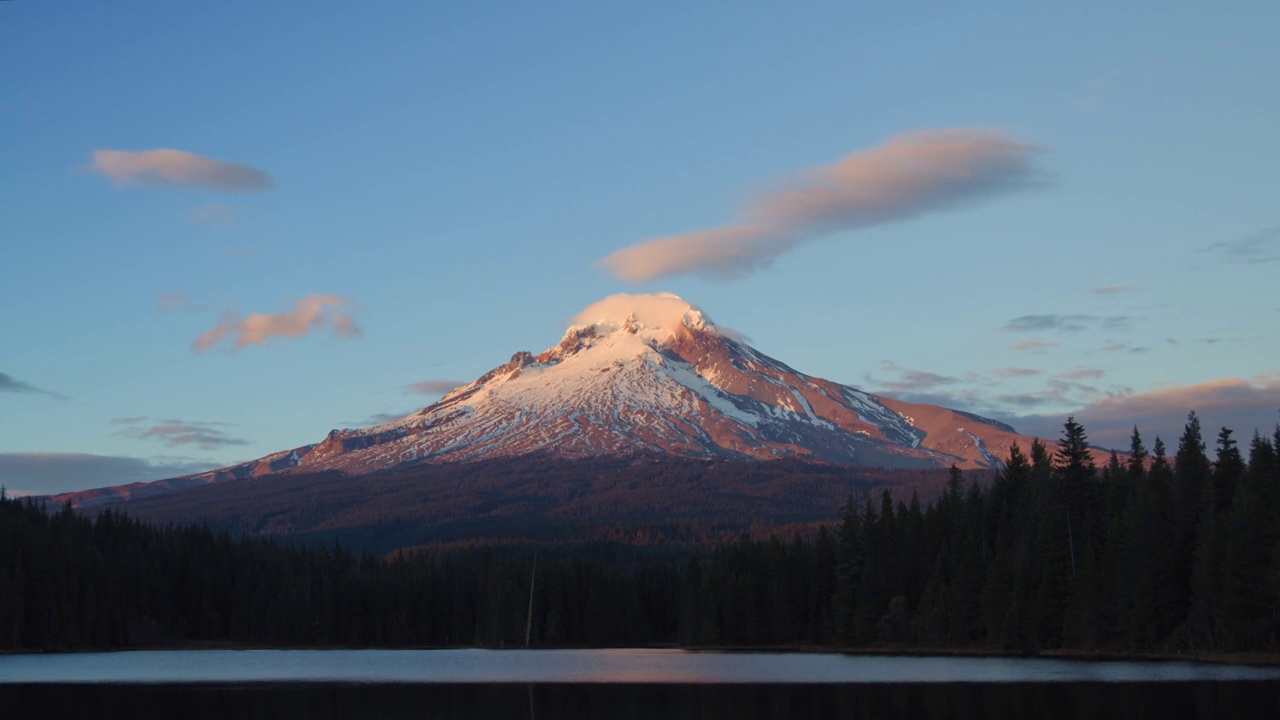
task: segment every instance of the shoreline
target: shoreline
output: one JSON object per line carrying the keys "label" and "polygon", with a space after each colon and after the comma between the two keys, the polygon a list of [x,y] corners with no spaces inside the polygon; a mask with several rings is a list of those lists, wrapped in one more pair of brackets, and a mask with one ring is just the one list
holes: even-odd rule
{"label": "shoreline", "polygon": [[[673,644],[654,644],[638,646],[540,646],[526,649],[531,650],[678,650],[694,653],[787,653],[865,656],[885,656],[1075,660],[1083,662],[1188,662],[1208,664],[1270,667],[1280,666],[1280,654],[1254,651],[1231,652],[1223,651],[1173,652],[1114,650],[1054,649],[1024,653],[984,648],[959,648],[879,645],[859,647],[841,647],[798,645],[741,646],[681,646]],[[469,650],[520,651],[526,648],[495,646],[287,646],[208,642],[167,645],[149,645],[108,648],[64,648],[48,650],[0,650],[0,656],[26,655],[104,654],[126,652],[173,652],[278,650],[283,651],[404,651]]]}

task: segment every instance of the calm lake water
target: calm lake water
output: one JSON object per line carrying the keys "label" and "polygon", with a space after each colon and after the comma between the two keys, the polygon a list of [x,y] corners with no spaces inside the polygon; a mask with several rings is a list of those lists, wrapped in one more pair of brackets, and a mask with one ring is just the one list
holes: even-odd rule
{"label": "calm lake water", "polygon": [[319,651],[279,650],[146,652],[0,656],[0,708],[4,717],[105,718],[123,717],[292,718],[724,718],[808,717],[871,718],[1083,718],[1280,717],[1280,669],[1176,662],[1094,662],[1048,659],[891,657],[772,653],[705,653],[647,650],[437,650],[415,651],[347,650]]}

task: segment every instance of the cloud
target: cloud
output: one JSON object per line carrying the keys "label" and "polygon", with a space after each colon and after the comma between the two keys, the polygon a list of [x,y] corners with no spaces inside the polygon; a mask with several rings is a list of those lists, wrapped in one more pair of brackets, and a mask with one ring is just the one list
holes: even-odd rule
{"label": "cloud", "polygon": [[911,132],[890,138],[888,143],[851,155],[830,165],[806,171],[783,183],[783,188],[750,201],[734,224],[645,241],[610,254],[599,263],[618,278],[636,283],[690,272],[714,276],[734,276],[754,269],[804,242],[825,234],[899,221],[1033,186],[1038,182],[1030,160],[1041,149],[997,131],[980,129],[949,129]]}
{"label": "cloud", "polygon": [[194,188],[224,192],[236,192],[268,189],[272,187],[272,180],[268,174],[247,164],[228,162],[175,149],[156,149],[137,152],[105,149],[95,151],[89,169],[110,178],[117,186],[135,183],[153,186]]}
{"label": "cloud", "polygon": [[198,224],[213,226],[226,226],[235,222],[236,216],[232,209],[224,205],[213,203],[194,208],[188,214],[189,219]]}
{"label": "cloud", "polygon": [[1033,332],[1048,331],[1077,332],[1092,328],[1113,329],[1127,328],[1133,318],[1126,316],[1102,316],[1079,314],[1041,314],[1020,316],[1009,320],[1002,329],[1008,332]]}
{"label": "cloud", "polygon": [[65,400],[66,396],[34,386],[30,384],[19,380],[5,373],[0,372],[0,392],[8,392],[20,394],[32,394],[41,395],[56,399]]}
{"label": "cloud", "polygon": [[881,370],[896,375],[898,379],[875,381],[878,386],[891,393],[915,393],[926,390],[932,390],[942,386],[954,385],[962,382],[959,378],[923,371],[909,369],[892,362],[886,361],[881,364]]}
{"label": "cloud", "polygon": [[296,301],[293,310],[270,314],[252,313],[246,317],[231,311],[224,314],[219,324],[201,334],[192,345],[194,352],[205,352],[230,338],[232,352],[254,345],[259,345],[273,337],[297,338],[328,325],[335,336],[341,338],[356,338],[363,332],[349,313],[335,309],[353,306],[352,301],[341,297],[328,295],[309,295]]}
{"label": "cloud", "polygon": [[1057,378],[1048,380],[1040,391],[997,394],[987,399],[988,405],[984,411],[998,415],[1011,409],[1024,409],[1043,407],[1073,407],[1084,403],[1106,393],[1096,387]]}
{"label": "cloud", "polygon": [[465,381],[451,380],[447,379],[436,379],[432,380],[427,380],[411,384],[404,388],[407,393],[427,395],[443,395],[454,389],[467,384]]}
{"label": "cloud", "polygon": [[139,423],[148,419],[148,416],[129,416],[127,417],[119,417],[110,419],[110,424],[122,424],[131,425]]}
{"label": "cloud", "polygon": [[1033,352],[1042,353],[1049,348],[1058,347],[1062,344],[1054,341],[1047,341],[1036,339],[1029,339],[1012,343],[1009,347],[1013,350],[1019,352]]}
{"label": "cloud", "polygon": [[172,293],[164,294],[157,297],[156,302],[157,310],[162,313],[167,313],[186,310],[200,310],[204,308],[189,303],[188,295],[184,290]]}
{"label": "cloud", "polygon": [[993,375],[1003,378],[1024,377],[1038,375],[1042,373],[1042,369],[1033,368],[1013,367],[1007,367],[997,368],[992,371]]}
{"label": "cloud", "polygon": [[[172,448],[177,447],[194,446],[204,450],[213,450],[223,447],[249,445],[248,440],[232,437],[220,428],[226,423],[200,422],[188,422],[177,420],[165,420],[145,427],[141,425],[141,419],[126,418],[117,420],[125,421],[128,426],[114,434],[134,439],[161,442],[164,446]],[[113,424],[122,424],[113,419]]]}
{"label": "cloud", "polygon": [[1125,352],[1136,354],[1149,352],[1150,348],[1145,346],[1134,346],[1121,342],[1108,342],[1098,349],[1103,352]]}
{"label": "cloud", "polygon": [[1099,379],[1103,377],[1107,374],[1106,370],[1098,368],[1080,368],[1058,374],[1054,377],[1070,380],[1093,379]]}
{"label": "cloud", "polygon": [[387,413],[377,413],[363,419],[354,421],[347,421],[341,424],[351,427],[358,428],[365,428],[375,426],[384,425],[401,419],[415,412],[421,408],[414,408],[397,413],[393,412]]}
{"label": "cloud", "polygon": [[[1083,405],[1070,413],[1085,426],[1092,443],[1104,447],[1126,447],[1133,425],[1139,426],[1149,448],[1158,433],[1172,449],[1181,434],[1189,411],[1195,410],[1201,418],[1207,436],[1211,438],[1221,426],[1229,427],[1236,431],[1237,438],[1245,442],[1255,429],[1269,435],[1280,418],[1280,376],[1273,375],[1252,379],[1224,378],[1191,385],[1171,386],[1138,393],[1122,393],[1105,396]],[[1020,430],[1048,437],[1058,437],[1066,413],[1004,418]]]}
{"label": "cloud", "polygon": [[1132,285],[1109,285],[1100,287],[1094,289],[1093,293],[1100,295],[1111,295],[1135,291],[1137,288]]}
{"label": "cloud", "polygon": [[217,468],[219,464],[188,458],[155,457],[150,459],[119,456],[108,456],[78,453],[44,453],[10,452],[0,454],[0,479],[16,494],[51,494],[138,482],[145,482],[191,474]]}
{"label": "cloud", "polygon": [[1210,252],[1219,254],[1229,261],[1247,263],[1266,263],[1280,261],[1280,225],[1264,229],[1247,237],[1214,243],[1201,249],[1202,252]]}

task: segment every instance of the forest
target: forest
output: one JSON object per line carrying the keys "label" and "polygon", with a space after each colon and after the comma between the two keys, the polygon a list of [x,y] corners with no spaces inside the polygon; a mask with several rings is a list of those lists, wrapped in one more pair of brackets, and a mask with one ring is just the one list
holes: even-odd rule
{"label": "forest", "polygon": [[629,646],[663,644],[702,647],[948,648],[1023,653],[1057,650],[1167,653],[1280,650],[1280,428],[1270,437],[1255,433],[1244,450],[1225,427],[1209,450],[1193,412],[1172,456],[1158,437],[1149,450],[1136,427],[1128,451],[1095,468],[1084,427],[1069,419],[1057,444],[1015,448],[993,480],[978,483],[953,467],[941,495],[923,504],[917,495],[896,501],[887,489],[847,499],[836,521],[784,537],[742,538],[710,547],[637,545],[622,543],[520,543],[425,546],[378,556],[333,542],[305,544],[180,524],[153,525],[109,508],[91,516],[0,495],[0,650],[54,650],[156,646]]}

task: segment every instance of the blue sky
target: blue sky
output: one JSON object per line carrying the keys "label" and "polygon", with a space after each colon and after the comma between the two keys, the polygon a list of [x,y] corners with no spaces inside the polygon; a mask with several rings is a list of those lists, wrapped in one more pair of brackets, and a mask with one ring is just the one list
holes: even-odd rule
{"label": "blue sky", "polygon": [[[1113,443],[1133,421],[1169,439],[1192,406],[1213,426],[1269,430],[1280,409],[1280,212],[1276,209],[1280,60],[1273,50],[1280,9],[1274,2],[1237,2],[1229,12],[1200,3],[953,4],[757,3],[530,4],[350,3],[49,3],[15,0],[0,10],[0,462],[0,481],[29,492],[110,484],[255,457],[432,401],[405,388],[425,381],[470,380],[521,350],[553,346],[576,311],[614,292],[674,291],[749,337],[757,348],[815,376],[996,415],[1043,434],[1076,411],[1099,441]],[[919,210],[872,223],[841,205],[834,221],[786,233],[735,273],[713,263],[644,278],[601,261],[631,247],[750,220],[788,188],[817,193],[833,169],[948,131],[976,138],[980,161],[994,140],[1016,150],[1016,166],[909,195]],[[259,343],[236,349],[237,322],[268,314]],[[227,333],[199,353],[195,341],[219,326]]]}

